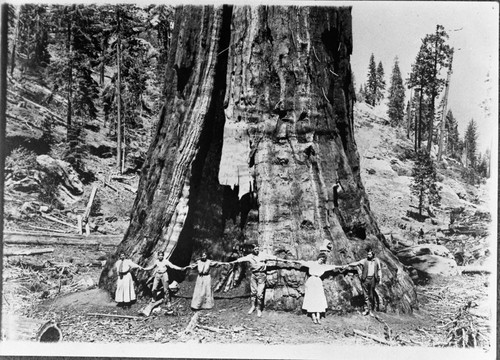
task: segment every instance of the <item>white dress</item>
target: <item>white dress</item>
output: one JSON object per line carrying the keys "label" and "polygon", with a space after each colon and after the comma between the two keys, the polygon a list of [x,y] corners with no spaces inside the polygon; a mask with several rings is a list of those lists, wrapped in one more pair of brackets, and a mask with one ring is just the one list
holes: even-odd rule
{"label": "white dress", "polygon": [[196,309],[210,309],[214,307],[214,300],[211,282],[210,267],[214,263],[210,260],[206,260],[205,262],[198,260],[197,266],[199,274],[197,278],[194,290],[191,304],[191,308]]}
{"label": "white dress", "polygon": [[325,312],[327,308],[327,302],[326,297],[324,292],[323,283],[320,277],[322,276],[327,268],[323,265],[316,262],[308,262],[304,264],[308,267],[310,275],[305,284],[305,293],[302,308],[308,312],[312,313],[321,312]]}
{"label": "white dress", "polygon": [[[140,267],[129,259],[124,259],[122,265],[122,260],[118,260],[115,265],[116,271],[118,275],[117,283],[117,287],[115,295],[115,301],[119,303],[123,302],[126,303],[136,300],[136,296],[135,292],[133,279],[130,271],[132,268],[136,268]],[[125,275],[120,276],[120,272],[125,273],[126,271]]]}

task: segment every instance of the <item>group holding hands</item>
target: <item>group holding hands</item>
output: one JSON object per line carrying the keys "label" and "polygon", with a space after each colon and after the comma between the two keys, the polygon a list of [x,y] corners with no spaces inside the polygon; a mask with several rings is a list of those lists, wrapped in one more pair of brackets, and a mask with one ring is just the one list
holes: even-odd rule
{"label": "group holding hands", "polygon": [[311,314],[313,322],[319,324],[321,314],[327,310],[327,300],[325,295],[321,276],[330,271],[342,271],[359,265],[362,269],[360,277],[364,293],[365,303],[365,310],[364,315],[370,314],[374,306],[374,292],[376,284],[380,282],[382,273],[379,260],[375,257],[371,248],[367,248],[367,258],[341,266],[326,264],[327,255],[323,252],[319,254],[316,261],[303,261],[283,259],[270,255],[261,255],[258,245],[254,245],[251,253],[230,262],[221,262],[209,260],[206,252],[203,252],[200,259],[194,263],[183,267],[178,266],[165,259],[162,251],[158,252],[158,257],[151,266],[143,267],[125,258],[125,254],[121,252],[120,257],[115,266],[118,276],[115,300],[118,304],[127,304],[136,300],[136,296],[133,281],[130,270],[136,268],[146,271],[154,270],[152,292],[154,297],[161,283],[164,290],[164,300],[168,312],[171,308],[171,293],[169,283],[168,268],[182,271],[197,268],[198,275],[192,297],[191,308],[195,310],[213,308],[214,300],[210,272],[210,268],[215,266],[245,262],[249,262],[251,274],[250,280],[251,298],[251,307],[247,314],[253,313],[256,309],[258,318],[262,313],[266,280],[267,261],[279,261],[297,264],[308,269],[309,277],[305,284],[305,290],[302,308]]}

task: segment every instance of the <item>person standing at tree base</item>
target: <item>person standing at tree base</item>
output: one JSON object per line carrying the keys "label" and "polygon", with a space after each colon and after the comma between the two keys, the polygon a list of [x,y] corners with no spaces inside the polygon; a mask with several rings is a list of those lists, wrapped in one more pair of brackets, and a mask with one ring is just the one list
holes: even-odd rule
{"label": "person standing at tree base", "polygon": [[152,290],[153,297],[152,301],[156,301],[155,300],[156,293],[159,288],[160,282],[163,286],[165,306],[166,305],[168,310],[171,308],[171,297],[169,287],[169,283],[168,268],[176,269],[180,271],[186,270],[185,269],[171,263],[168,259],[164,259],[164,252],[159,250],[158,255],[158,259],[151,266],[144,268],[145,271],[149,271],[155,269]]}
{"label": "person standing at tree base", "polygon": [[126,258],[125,253],[120,253],[119,260],[116,262],[115,267],[118,277],[117,282],[117,286],[115,294],[115,300],[118,306],[121,306],[126,308],[130,307],[131,303],[136,302],[136,293],[135,293],[133,277],[130,270],[135,268],[144,269],[139,265],[135,264],[132,260]]}
{"label": "person standing at tree base", "polygon": [[311,314],[312,321],[317,324],[321,324],[321,314],[326,312],[328,305],[324,290],[322,278],[321,277],[327,272],[342,269],[342,266],[330,265],[326,264],[327,255],[322,252],[317,257],[317,261],[297,261],[301,266],[307,268],[309,276],[305,284],[304,293],[304,298],[302,308],[304,310],[309,314]]}
{"label": "person standing at tree base", "polygon": [[251,253],[229,263],[249,262],[250,264],[251,275],[250,279],[251,297],[252,305],[247,314],[250,314],[257,310],[257,316],[261,318],[264,302],[264,297],[266,282],[266,271],[267,267],[265,261],[270,260],[288,261],[289,260],[280,259],[272,255],[260,255],[260,249],[258,245],[254,245]]}
{"label": "person standing at tree base", "polygon": [[379,259],[375,257],[374,253],[371,247],[366,248],[367,256],[366,258],[356,262],[353,262],[343,266],[344,269],[356,266],[362,267],[362,270],[360,278],[364,295],[365,305],[365,309],[363,315],[369,315],[375,307],[375,288],[377,284],[381,282],[382,276],[381,265]]}
{"label": "person standing at tree base", "polygon": [[191,308],[194,310],[206,309],[206,310],[214,308],[214,300],[210,270],[211,267],[220,265],[224,263],[214,261],[208,259],[207,252],[204,251],[198,261],[188,267],[192,269],[197,268],[198,270],[198,275],[193,293],[191,304]]}

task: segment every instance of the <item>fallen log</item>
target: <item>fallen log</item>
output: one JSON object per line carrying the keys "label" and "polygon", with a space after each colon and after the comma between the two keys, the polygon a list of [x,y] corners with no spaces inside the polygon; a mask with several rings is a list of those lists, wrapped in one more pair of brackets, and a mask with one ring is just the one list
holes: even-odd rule
{"label": "fallen log", "polygon": [[125,315],[108,314],[100,313],[87,313],[88,317],[89,316],[106,317],[119,318],[137,320],[143,320],[146,318],[142,317]]}
{"label": "fallen log", "polygon": [[38,255],[47,253],[51,253],[55,250],[53,248],[37,249],[11,249],[5,248],[4,251],[3,255],[7,257],[12,256],[25,256]]}
{"label": "fallen log", "polygon": [[195,328],[197,325],[200,314],[199,312],[196,312],[192,317],[189,323],[184,331],[184,334],[188,334],[192,332]]}
{"label": "fallen log", "polygon": [[6,90],[14,96],[16,96],[27,102],[49,114],[57,120],[59,121],[60,125],[65,126],[67,126],[66,121],[45,107],[34,102],[10,90]]}
{"label": "fallen log", "polygon": [[112,186],[109,182],[104,181],[104,185],[107,186],[116,192],[120,192],[119,191],[116,187]]}
{"label": "fallen log", "polygon": [[460,270],[462,274],[491,274],[491,269],[489,268],[474,266],[466,266],[462,267],[459,267]]}
{"label": "fallen log", "polygon": [[3,240],[5,244],[15,244],[38,245],[60,245],[93,246],[97,245],[106,246],[117,246],[121,241],[124,235],[94,235],[89,238],[82,235],[71,234],[45,233],[10,232],[8,231],[3,233],[4,237]]}
{"label": "fallen log", "polygon": [[40,216],[48,220],[59,223],[68,227],[75,228],[77,229],[77,226],[65,222],[48,215],[42,213]]}
{"label": "fallen log", "polygon": [[55,232],[65,234],[69,234],[63,230],[54,229],[50,229],[42,227],[35,226],[31,225],[28,224],[27,226],[34,229],[38,230],[42,230],[48,232]]}
{"label": "fallen log", "polygon": [[442,298],[438,296],[427,294],[420,292],[417,291],[417,295],[426,297],[433,300],[438,301],[442,301]]}
{"label": "fallen log", "polygon": [[228,330],[216,328],[208,326],[206,326],[198,324],[195,326],[201,329],[213,332],[220,333],[226,331]]}
{"label": "fallen log", "polygon": [[87,222],[90,215],[91,208],[96,194],[98,189],[99,188],[95,185],[94,185],[91,191],[91,194],[90,194],[88,203],[83,216],[82,218],[82,222],[86,223]]}
{"label": "fallen log", "polygon": [[63,337],[62,331],[56,322],[17,316],[12,315],[2,316],[2,334],[5,340],[16,341],[26,341],[49,342],[57,342],[62,341]]}
{"label": "fallen log", "polygon": [[137,191],[138,190],[129,185],[125,184],[121,185],[123,186],[123,188],[133,193],[134,195]]}
{"label": "fallen log", "polygon": [[356,335],[373,340],[380,343],[391,346],[395,344],[386,340],[371,334],[355,329],[353,329],[353,331]]}
{"label": "fallen log", "polygon": [[17,121],[23,123],[29,127],[31,127],[40,130],[44,131],[43,130],[42,128],[34,124],[30,123],[29,123],[25,120],[21,119],[17,117],[7,113],[6,115],[7,117]]}
{"label": "fallen log", "polygon": [[109,177],[109,179],[114,180],[116,180],[120,182],[133,180],[135,177],[136,176],[131,176],[127,177],[122,175],[113,175]]}
{"label": "fallen log", "polygon": [[163,299],[160,299],[154,302],[151,302],[138,312],[140,316],[141,315],[146,317],[150,316],[151,313],[153,309],[160,305],[163,301]]}

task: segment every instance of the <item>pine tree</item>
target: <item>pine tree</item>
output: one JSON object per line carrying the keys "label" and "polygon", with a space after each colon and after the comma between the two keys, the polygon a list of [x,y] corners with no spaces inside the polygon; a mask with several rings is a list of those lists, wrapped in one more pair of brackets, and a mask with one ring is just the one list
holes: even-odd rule
{"label": "pine tree", "polygon": [[35,4],[23,4],[20,8],[18,27],[18,34],[19,40],[15,50],[20,56],[27,68],[34,69],[39,66],[44,67],[50,62],[50,55],[48,51],[48,30],[49,28],[48,23],[49,19],[48,6],[44,4],[37,5]]}
{"label": "pine tree", "polygon": [[384,77],[385,76],[383,66],[381,61],[379,61],[376,72],[376,77],[377,81],[376,82],[377,86],[376,93],[376,103],[379,104],[384,97],[384,95],[383,91],[385,90],[386,84]]}
{"label": "pine tree", "polygon": [[374,57],[373,52],[370,57],[368,70],[367,81],[365,88],[365,102],[375,107],[376,103],[377,90],[378,86],[377,71]]}
{"label": "pine tree", "polygon": [[417,151],[416,158],[414,166],[412,170],[412,182],[410,185],[411,194],[417,197],[418,203],[419,215],[422,215],[422,209],[426,207],[430,213],[430,206],[436,206],[440,204],[441,197],[440,194],[440,188],[437,184],[437,173],[433,162],[428,153],[424,151]]}
{"label": "pine tree", "polygon": [[52,49],[56,56],[49,66],[49,73],[54,81],[54,89],[60,92],[65,93],[68,105],[67,110],[67,120],[68,142],[71,142],[73,115],[86,118],[95,118],[97,114],[95,103],[99,92],[97,83],[92,76],[92,67],[99,55],[98,50],[98,39],[94,20],[97,15],[96,5],[55,5],[52,10],[53,16],[57,21],[55,25],[55,43]]}
{"label": "pine tree", "polygon": [[478,136],[477,129],[477,125],[473,118],[471,119],[467,127],[464,138],[465,147],[466,151],[465,156],[466,154],[466,167],[470,167],[471,169],[475,169],[477,164],[477,140]]}
{"label": "pine tree", "polygon": [[[392,126],[397,126],[403,124],[404,112],[405,94],[405,90],[397,58],[396,57],[394,64],[391,77],[391,84],[389,90],[388,115]],[[408,109],[409,111],[409,104]]]}
{"label": "pine tree", "polygon": [[170,48],[172,28],[174,19],[174,10],[172,6],[164,5],[150,5],[147,9],[147,17],[149,26],[147,30],[154,30],[157,34],[157,40],[158,42],[155,47],[157,48],[159,52],[156,65],[156,75],[153,80],[158,84],[164,83],[165,72],[165,68],[168,52]]}
{"label": "pine tree", "polygon": [[357,101],[362,102],[364,102],[366,99],[365,91],[362,84],[360,84],[359,90],[356,96]]}
{"label": "pine tree", "polygon": [[422,42],[420,49],[414,64],[412,66],[412,72],[408,82],[410,87],[419,87],[424,93],[429,100],[429,112],[427,118],[427,141],[427,150],[430,154],[432,143],[435,107],[435,100],[444,87],[445,80],[441,75],[441,70],[450,67],[453,53],[453,49],[446,42],[448,36],[443,26],[437,24],[435,33],[426,35]]}
{"label": "pine tree", "polygon": [[407,121],[406,125],[407,133],[407,139],[410,139],[410,133],[412,126],[412,118],[413,120],[412,112],[412,108],[410,102],[410,101],[407,102],[406,111],[406,117]]}
{"label": "pine tree", "polygon": [[[144,20],[148,15],[143,8],[133,5],[117,5],[109,9],[108,23],[112,30],[111,35],[114,40],[109,43],[108,53],[105,57],[115,59],[113,65],[116,71],[112,78],[112,84],[105,87],[102,93],[102,98],[105,117],[105,122],[110,122],[110,134],[112,129],[116,129],[116,138],[118,146],[117,157],[117,165],[122,169],[125,159],[122,155],[122,150],[126,150],[127,136],[131,129],[135,128],[143,105],[143,95],[145,91],[152,63],[150,54],[156,54],[157,52],[152,44],[143,37],[148,28],[144,26]],[[126,146],[121,146],[122,142]]]}
{"label": "pine tree", "polygon": [[458,124],[455,118],[454,118],[452,110],[448,110],[445,120],[446,122],[447,139],[446,144],[446,151],[449,156],[458,160],[460,157],[459,147],[459,143],[460,139],[459,140]]}

